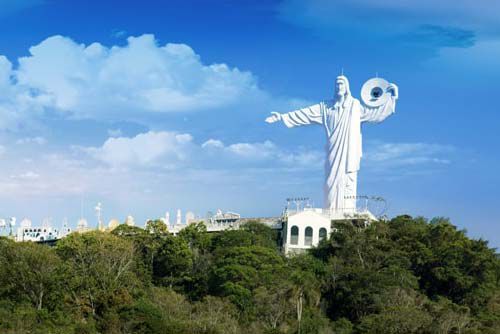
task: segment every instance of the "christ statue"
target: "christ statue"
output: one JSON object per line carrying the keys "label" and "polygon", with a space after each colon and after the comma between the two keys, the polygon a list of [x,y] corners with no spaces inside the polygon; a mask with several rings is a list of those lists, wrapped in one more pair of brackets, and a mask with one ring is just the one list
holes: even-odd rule
{"label": "christ statue", "polygon": [[320,125],[324,128],[327,139],[326,150],[324,196],[324,208],[334,212],[352,212],[356,211],[357,181],[357,174],[359,170],[362,153],[362,145],[361,122],[381,122],[394,112],[399,90],[395,84],[389,84],[385,93],[391,95],[382,104],[375,107],[371,107],[352,97],[349,86],[349,80],[343,75],[337,77],[335,85],[335,100],[326,101],[304,108],[285,113],[272,112],[270,116],[265,119],[267,123],[282,121],[288,128],[313,124]]}

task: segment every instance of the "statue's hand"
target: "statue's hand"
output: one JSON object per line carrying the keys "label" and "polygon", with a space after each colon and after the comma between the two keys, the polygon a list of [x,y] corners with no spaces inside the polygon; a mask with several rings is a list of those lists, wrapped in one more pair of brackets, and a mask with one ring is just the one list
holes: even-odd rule
{"label": "statue's hand", "polygon": [[392,92],[392,96],[396,99],[397,99],[399,95],[398,86],[396,84],[392,83],[388,86],[387,90],[388,92]]}
{"label": "statue's hand", "polygon": [[264,120],[268,123],[273,123],[281,120],[281,114],[277,112],[271,112],[271,116],[268,117]]}

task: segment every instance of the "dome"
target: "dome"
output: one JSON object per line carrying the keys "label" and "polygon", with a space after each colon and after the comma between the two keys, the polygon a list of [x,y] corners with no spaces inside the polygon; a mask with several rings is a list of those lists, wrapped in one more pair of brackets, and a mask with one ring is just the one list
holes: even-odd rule
{"label": "dome", "polygon": [[77,229],[79,230],[83,230],[87,228],[88,226],[87,220],[83,218],[81,218],[77,223]]}
{"label": "dome", "polygon": [[129,226],[135,226],[135,221],[133,217],[134,216],[128,215],[126,219],[125,224]]}
{"label": "dome", "polygon": [[120,224],[120,222],[116,219],[111,219],[108,224],[108,229],[111,231],[118,227]]}

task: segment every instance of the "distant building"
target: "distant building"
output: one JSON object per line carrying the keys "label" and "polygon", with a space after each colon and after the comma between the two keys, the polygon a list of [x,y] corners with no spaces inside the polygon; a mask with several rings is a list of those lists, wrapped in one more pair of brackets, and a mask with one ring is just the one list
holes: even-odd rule
{"label": "distant building", "polygon": [[90,230],[88,226],[88,223],[86,219],[82,217],[82,218],[79,219],[77,223],[77,232],[82,233],[86,232]]}
{"label": "distant building", "polygon": [[185,221],[186,225],[188,225],[196,221],[196,217],[194,213],[190,211],[188,211],[185,216]]}
{"label": "distant building", "polygon": [[125,224],[128,226],[135,226],[135,220],[133,216],[132,215],[128,215],[126,218]]}
{"label": "distant building", "polygon": [[108,224],[108,231],[112,231],[120,225],[120,222],[116,219],[111,219]]}
{"label": "distant building", "polygon": [[182,223],[182,216],[181,211],[179,208],[177,211],[176,221],[176,225],[181,225]]}
{"label": "distant building", "polygon": [[19,227],[17,232],[16,239],[17,242],[27,241],[38,242],[51,241],[59,239],[59,230],[48,226],[42,227]]}
{"label": "distant building", "polygon": [[61,238],[66,236],[72,232],[72,229],[69,227],[68,222],[66,218],[64,218],[62,228],[59,234],[60,239]]}
{"label": "distant building", "polygon": [[223,213],[222,210],[218,209],[216,214],[211,217],[209,223],[211,224],[224,225],[237,223],[241,216],[240,214],[232,212],[227,212]]}

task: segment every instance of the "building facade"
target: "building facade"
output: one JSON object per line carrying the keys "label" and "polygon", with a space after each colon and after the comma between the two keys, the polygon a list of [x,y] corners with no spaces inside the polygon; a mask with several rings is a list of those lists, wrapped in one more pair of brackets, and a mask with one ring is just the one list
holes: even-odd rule
{"label": "building facade", "polygon": [[307,208],[301,211],[289,213],[284,217],[282,233],[283,239],[283,250],[285,254],[299,253],[318,245],[320,241],[329,237],[331,230],[331,220],[329,215],[324,213],[321,209]]}

